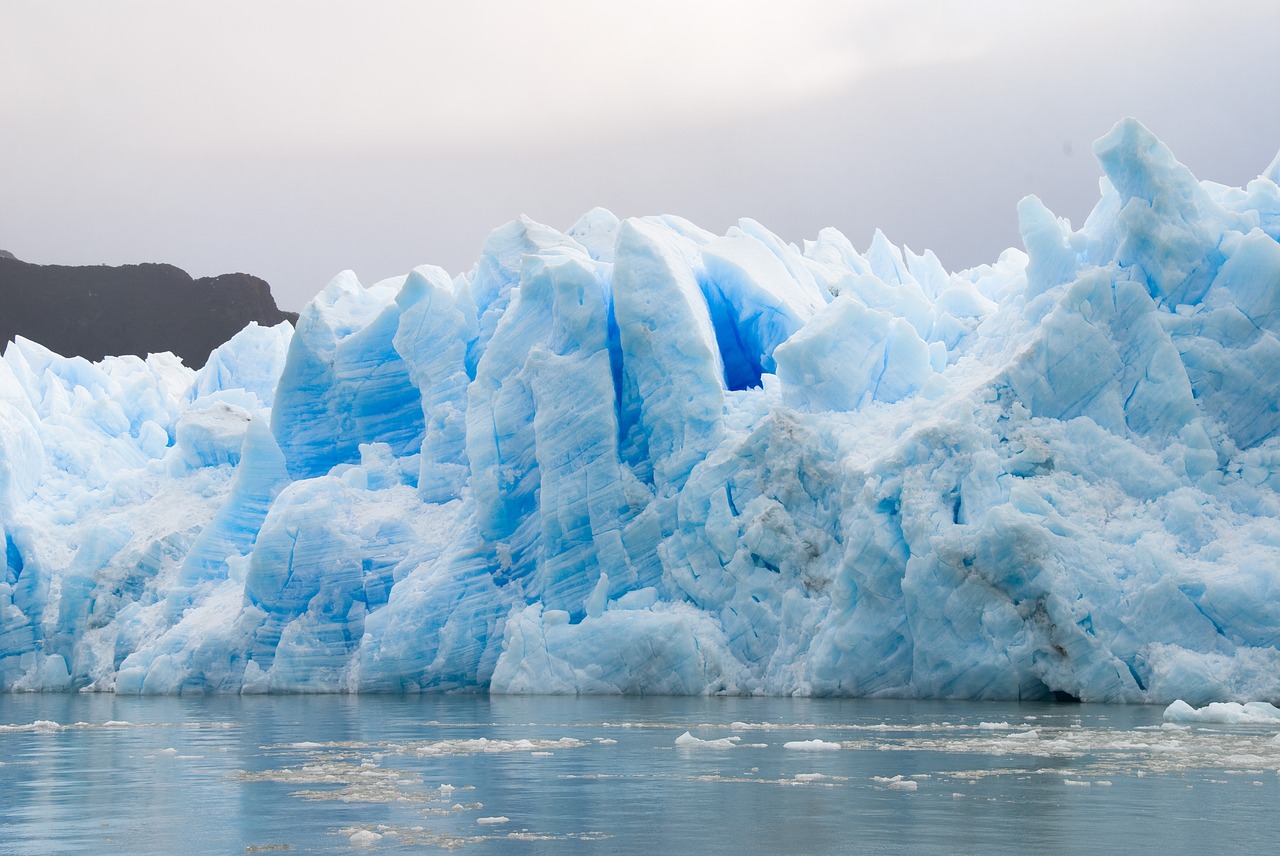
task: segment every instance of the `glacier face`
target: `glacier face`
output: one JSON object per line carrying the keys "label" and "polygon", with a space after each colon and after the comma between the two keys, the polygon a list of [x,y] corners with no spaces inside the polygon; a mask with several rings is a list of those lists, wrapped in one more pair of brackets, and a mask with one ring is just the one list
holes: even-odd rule
{"label": "glacier face", "polygon": [[494,231],[473,271],[455,278],[430,265],[364,289],[349,272],[336,277],[290,326],[245,329],[193,373],[170,355],[68,360],[20,339],[0,359],[0,514],[7,554],[0,590],[0,686],[7,690],[85,689],[134,693],[487,690],[538,693],[738,693],[1037,699],[1061,693],[1091,701],[1157,702],[1280,699],[1280,158],[1244,189],[1197,181],[1145,127],[1126,119],[1094,147],[1105,174],[1100,203],[1078,231],[1029,196],[1017,209],[1026,250],[957,274],[876,234],[865,254],[832,228],[797,249],[748,219],[719,237],[675,216],[620,220],[597,208],[564,233],[523,218]]}

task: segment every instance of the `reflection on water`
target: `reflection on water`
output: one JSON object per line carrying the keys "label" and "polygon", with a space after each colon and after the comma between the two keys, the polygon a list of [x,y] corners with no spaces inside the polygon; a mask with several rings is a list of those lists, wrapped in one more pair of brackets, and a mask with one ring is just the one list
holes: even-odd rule
{"label": "reflection on water", "polygon": [[900,701],[706,698],[354,697],[350,696],[127,698],[101,695],[0,696],[0,852],[7,854],[325,852],[426,852],[456,848],[466,853],[698,854],[993,853],[1084,854],[1127,850],[1174,854],[1238,848],[1269,852],[1280,832],[1280,738],[1275,728],[1163,725],[1159,708]]}

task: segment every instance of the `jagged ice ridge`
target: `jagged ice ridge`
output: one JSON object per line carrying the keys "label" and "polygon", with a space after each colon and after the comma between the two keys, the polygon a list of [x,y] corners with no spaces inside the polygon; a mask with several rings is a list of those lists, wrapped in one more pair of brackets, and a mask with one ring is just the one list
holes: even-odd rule
{"label": "jagged ice ridge", "polygon": [[1025,250],[958,274],[877,234],[865,254],[832,228],[797,249],[748,219],[718,237],[674,216],[621,220],[597,208],[564,233],[523,218],[494,231],[473,271],[453,279],[432,265],[366,289],[344,272],[307,305],[296,327],[246,328],[194,372],[168,354],[85,362],[18,339],[0,359],[0,516],[7,554],[0,584],[0,686],[7,690],[112,690],[122,693],[451,690],[542,693],[739,693],[1038,699],[1060,693],[1091,701],[1196,702],[1280,698],[1280,159],[1244,189],[1197,181],[1140,123],[1126,119],[1094,146],[1105,175],[1099,204],[1078,232],[1030,196],[1018,208]]}

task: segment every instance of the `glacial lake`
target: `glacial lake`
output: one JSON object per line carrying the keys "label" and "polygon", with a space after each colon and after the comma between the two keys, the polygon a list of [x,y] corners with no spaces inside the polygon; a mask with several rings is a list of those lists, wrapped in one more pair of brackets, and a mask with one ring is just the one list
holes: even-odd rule
{"label": "glacial lake", "polygon": [[1160,707],[809,699],[425,696],[322,696],[130,698],[107,695],[4,695],[0,697],[0,854],[464,853],[469,854],[1033,854],[1274,852],[1280,837],[1280,741],[1275,726],[1165,725]]}

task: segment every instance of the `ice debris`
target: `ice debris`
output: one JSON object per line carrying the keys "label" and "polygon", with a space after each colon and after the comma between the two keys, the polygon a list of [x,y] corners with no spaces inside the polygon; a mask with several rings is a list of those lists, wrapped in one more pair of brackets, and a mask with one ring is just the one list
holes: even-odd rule
{"label": "ice debris", "polygon": [[428,265],[365,289],[349,271],[339,276],[304,309],[296,327],[246,328],[194,372],[168,354],[85,362],[18,338],[0,358],[0,522],[6,553],[0,588],[0,687],[6,690],[96,690],[126,693],[477,690],[548,693],[750,693],[1194,703],[1280,698],[1280,196],[1275,166],[1242,189],[1196,180],[1144,126],[1125,119],[1094,147],[1105,174],[1100,203],[1078,230],[1030,196],[1017,207],[1024,245],[987,265],[955,273],[877,233],[864,253],[833,228],[796,247],[747,219],[718,237],[674,216],[619,219],[598,208],[564,232],[521,218],[493,232],[473,270],[456,278]]}

